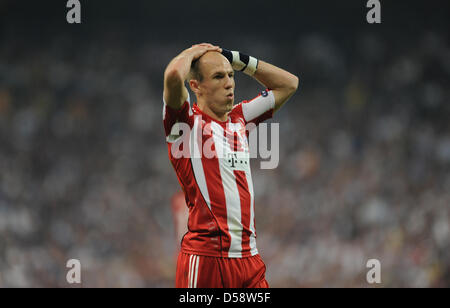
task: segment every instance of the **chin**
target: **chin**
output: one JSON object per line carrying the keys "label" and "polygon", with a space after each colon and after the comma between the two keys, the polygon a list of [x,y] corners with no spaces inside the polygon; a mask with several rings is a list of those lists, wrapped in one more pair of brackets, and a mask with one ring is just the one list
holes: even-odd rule
{"label": "chin", "polygon": [[227,101],[226,104],[226,108],[227,112],[229,112],[233,109],[234,99],[230,100],[232,101]]}

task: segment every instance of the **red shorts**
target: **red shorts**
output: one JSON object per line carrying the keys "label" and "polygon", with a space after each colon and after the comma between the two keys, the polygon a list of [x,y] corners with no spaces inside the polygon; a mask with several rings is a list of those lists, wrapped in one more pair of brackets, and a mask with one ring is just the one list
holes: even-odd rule
{"label": "red shorts", "polygon": [[265,278],[266,266],[259,255],[245,258],[234,258],[214,257],[194,255],[180,252],[178,256],[176,275],[176,288],[268,288],[269,286]]}

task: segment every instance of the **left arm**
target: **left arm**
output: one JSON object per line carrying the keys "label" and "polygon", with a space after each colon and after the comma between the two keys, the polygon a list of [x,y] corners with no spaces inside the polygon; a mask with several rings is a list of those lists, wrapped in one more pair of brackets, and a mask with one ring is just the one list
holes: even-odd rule
{"label": "left arm", "polygon": [[274,113],[297,91],[299,81],[298,77],[280,68],[266,62],[259,60],[257,69],[253,76],[255,79],[266,87],[272,90],[275,98],[275,102]]}
{"label": "left arm", "polygon": [[275,100],[274,112],[278,110],[296,91],[298,86],[299,81],[298,77],[280,68],[268,63],[242,53],[238,51],[232,51],[222,48],[222,53],[229,61],[232,65],[233,69],[241,71],[255,79],[273,92]]}

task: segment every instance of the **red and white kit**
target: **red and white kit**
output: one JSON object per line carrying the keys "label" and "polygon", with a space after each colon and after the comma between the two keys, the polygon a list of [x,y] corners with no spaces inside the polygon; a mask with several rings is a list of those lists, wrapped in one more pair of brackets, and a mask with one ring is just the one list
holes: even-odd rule
{"label": "red and white kit", "polygon": [[[189,209],[188,231],[183,238],[180,254],[227,258],[246,258],[258,255],[254,217],[254,197],[246,125],[250,123],[257,125],[261,122],[272,117],[275,104],[274,96],[272,90],[266,90],[250,101],[244,101],[234,106],[228,117],[228,121],[222,122],[213,119],[201,111],[195,103],[191,109],[189,97],[178,111],[164,104],[163,118],[166,140],[168,147],[169,157],[185,195],[186,203]],[[188,136],[181,134],[178,122],[189,128]],[[182,152],[190,155],[178,155]]]}

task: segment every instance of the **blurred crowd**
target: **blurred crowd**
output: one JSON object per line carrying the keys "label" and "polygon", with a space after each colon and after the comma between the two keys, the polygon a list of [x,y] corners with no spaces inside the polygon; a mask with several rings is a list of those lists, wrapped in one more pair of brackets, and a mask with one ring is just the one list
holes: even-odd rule
{"label": "blurred crowd", "polygon": [[[280,161],[277,169],[261,170],[257,159],[253,161],[253,179],[256,196],[256,223],[258,248],[267,266],[267,278],[271,287],[366,287],[367,260],[378,259],[381,264],[381,286],[425,287],[450,285],[450,46],[447,37],[433,31],[401,38],[387,37],[365,32],[342,41],[317,32],[275,45],[260,37],[228,39],[226,48],[239,49],[300,76],[300,89],[271,121],[280,123]],[[171,198],[180,188],[168,158],[162,123],[162,79],[165,66],[179,52],[193,43],[146,41],[128,41],[125,37],[75,38],[56,35],[46,39],[5,37],[0,45],[0,287],[27,287],[68,286],[66,261],[79,258],[82,269],[82,287],[174,287],[177,243],[171,209]],[[240,100],[255,97],[262,87],[246,76],[237,75],[236,98]]]}

